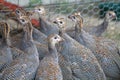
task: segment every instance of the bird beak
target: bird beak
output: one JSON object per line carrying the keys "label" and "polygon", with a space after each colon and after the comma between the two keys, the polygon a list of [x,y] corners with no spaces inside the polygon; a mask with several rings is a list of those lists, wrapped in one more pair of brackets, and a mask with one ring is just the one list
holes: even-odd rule
{"label": "bird beak", "polygon": [[69,14],[68,18],[71,19],[71,16]]}
{"label": "bird beak", "polygon": [[115,15],[111,16],[114,17],[112,18],[117,20],[117,16]]}
{"label": "bird beak", "polygon": [[36,13],[38,11],[35,9],[34,8],[33,13]]}
{"label": "bird beak", "polygon": [[35,10],[32,11],[34,15],[35,11]]}

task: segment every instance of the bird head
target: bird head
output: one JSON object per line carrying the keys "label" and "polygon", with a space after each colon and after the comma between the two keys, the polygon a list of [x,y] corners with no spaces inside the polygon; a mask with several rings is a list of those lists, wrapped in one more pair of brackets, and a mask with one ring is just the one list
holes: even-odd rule
{"label": "bird head", "polygon": [[17,8],[15,11],[16,16],[25,16],[26,14],[25,10],[24,10],[21,8]]}
{"label": "bird head", "polygon": [[117,19],[116,13],[113,11],[108,11],[105,16],[108,21],[110,21],[114,19]]}
{"label": "bird head", "polygon": [[55,24],[57,24],[60,29],[65,29],[66,25],[66,23],[65,18],[61,17],[57,17],[53,22]]}
{"label": "bird head", "polygon": [[62,41],[64,41],[64,39],[57,34],[52,34],[50,35],[49,35],[47,39],[49,43],[53,44],[53,45],[57,44]]}
{"label": "bird head", "polygon": [[80,12],[76,12],[72,14],[67,17],[73,21],[73,22],[77,22],[81,20],[82,17]]}
{"label": "bird head", "polygon": [[26,25],[29,21],[30,23],[30,20],[28,16],[21,16],[17,18],[19,22],[23,25]]}
{"label": "bird head", "polygon": [[67,17],[72,20],[72,21],[76,24],[74,25],[79,24],[81,28],[83,25],[83,18],[80,13],[81,12],[76,12],[72,14]]}
{"label": "bird head", "polygon": [[21,8],[17,8],[14,12],[15,12],[16,16],[27,16],[31,18],[31,16],[35,13],[32,11],[27,11]]}
{"label": "bird head", "polygon": [[34,8],[34,12],[39,14],[41,17],[41,15],[45,15],[46,12],[44,7],[42,6],[37,6]]}
{"label": "bird head", "polygon": [[30,33],[30,35],[32,35],[33,27],[29,17],[27,16],[20,16],[18,19],[18,20],[23,26],[23,31],[26,32]]}

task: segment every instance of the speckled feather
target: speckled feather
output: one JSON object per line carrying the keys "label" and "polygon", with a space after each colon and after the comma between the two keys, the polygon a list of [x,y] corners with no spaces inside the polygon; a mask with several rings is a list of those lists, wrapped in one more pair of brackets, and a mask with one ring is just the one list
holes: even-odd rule
{"label": "speckled feather", "polygon": [[5,68],[9,66],[9,65],[13,60],[10,47],[9,48],[10,42],[9,38],[10,26],[5,22],[0,22],[0,32],[2,36],[2,39],[0,39],[0,71],[1,71]]}
{"label": "speckled feather", "polygon": [[[64,80],[76,80],[74,79],[81,80],[106,80],[105,74],[104,73],[97,60],[93,53],[90,51],[91,50],[87,48],[80,44],[76,41],[73,39],[63,31],[65,28],[65,24],[61,24],[66,22],[64,22],[64,19],[58,18],[55,23],[57,23],[60,28],[60,30],[61,34],[60,32],[61,37],[63,37],[65,39],[63,43],[61,43],[62,45],[62,49],[61,47],[60,53],[64,56],[65,60],[66,61],[63,61],[68,63],[63,66],[65,67],[61,66],[61,67],[63,74],[63,76]],[[60,23],[62,26],[62,28],[59,24],[60,21]],[[68,76],[67,73],[71,74]],[[64,72],[64,68],[65,70],[67,72]],[[67,75],[68,77],[66,77]]]}
{"label": "speckled feather", "polygon": [[[24,26],[25,31],[24,29],[25,34],[23,35],[24,37],[20,40],[22,41],[21,46],[22,48],[21,49],[24,53],[22,54],[11,63],[9,67],[4,70],[3,69],[2,75],[3,73],[2,78],[4,80],[8,79],[13,80],[11,79],[16,80],[22,80],[20,79],[25,80],[27,79],[30,80],[34,79],[36,72],[37,69],[39,65],[39,61],[38,52],[36,47],[33,42],[32,38],[32,34],[27,34],[32,32],[32,30],[31,26],[28,26],[26,25],[31,23],[28,21],[28,23],[25,24],[26,26]],[[20,19],[28,20],[30,19],[26,17],[21,17]],[[25,28],[25,27],[29,27],[30,28]]]}
{"label": "speckled feather", "polygon": [[[49,53],[40,61],[40,64],[36,75],[36,79],[34,80],[63,80],[63,77],[60,66],[59,65],[59,57],[58,59],[59,56],[55,46],[58,42],[59,43],[60,42],[56,40],[60,39],[58,40],[62,39],[55,36],[59,36],[55,34],[54,35],[52,34],[49,36],[48,36],[47,40],[48,38],[48,49]],[[56,39],[53,38],[56,37]],[[55,41],[55,45],[54,43]]]}
{"label": "speckled feather", "polygon": [[[120,78],[120,72],[119,67],[116,63],[116,62],[112,56],[111,55],[111,54],[115,55],[114,54],[116,55],[117,54],[119,58],[119,50],[116,43],[111,40],[99,37],[100,38],[96,37],[95,37],[86,32],[82,29],[81,30],[81,31],[77,33],[76,31],[76,35],[73,36],[75,36],[74,39],[76,40],[81,44],[85,46],[91,50],[94,54],[99,62],[106,75],[107,76],[115,79],[116,78]],[[78,26],[78,30],[80,26],[78,24],[75,26]],[[77,18],[81,19],[80,15],[79,18],[77,15]],[[81,21],[80,19],[79,21]],[[82,22],[81,24],[83,24]]]}

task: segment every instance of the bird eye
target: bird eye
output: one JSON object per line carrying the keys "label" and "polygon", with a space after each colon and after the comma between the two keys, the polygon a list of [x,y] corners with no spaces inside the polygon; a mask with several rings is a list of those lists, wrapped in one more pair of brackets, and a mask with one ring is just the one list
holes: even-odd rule
{"label": "bird eye", "polygon": [[20,11],[16,10],[16,13],[20,13]]}
{"label": "bird eye", "polygon": [[56,37],[53,38],[56,39],[57,39],[57,35]]}
{"label": "bird eye", "polygon": [[73,16],[73,19],[75,19],[75,16]]}
{"label": "bird eye", "polygon": [[41,11],[41,9],[37,9],[40,11]]}
{"label": "bird eye", "polygon": [[25,22],[25,20],[23,19],[20,21]]}
{"label": "bird eye", "polygon": [[60,21],[60,25],[61,24],[64,22]]}

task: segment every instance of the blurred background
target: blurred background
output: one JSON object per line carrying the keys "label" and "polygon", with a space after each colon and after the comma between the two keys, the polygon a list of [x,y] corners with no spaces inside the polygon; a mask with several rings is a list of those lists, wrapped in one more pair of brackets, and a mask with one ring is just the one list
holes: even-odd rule
{"label": "blurred background", "polygon": [[[105,37],[113,40],[117,42],[120,47],[120,0],[4,0],[11,3],[16,4],[20,6],[26,8],[24,9],[30,10],[36,6],[38,5],[42,5],[45,6],[45,7],[47,11],[47,17],[51,19],[56,16],[61,15],[65,16],[65,17],[70,14],[77,11],[80,11],[84,19],[84,27],[89,28],[90,28],[94,25],[99,25],[102,21],[103,23],[103,21],[106,11],[112,10],[113,12],[114,10],[117,16],[117,19],[116,19],[111,22],[110,22],[109,26],[107,30],[103,35],[103,37]],[[66,24],[71,25],[71,23],[69,22]]]}

